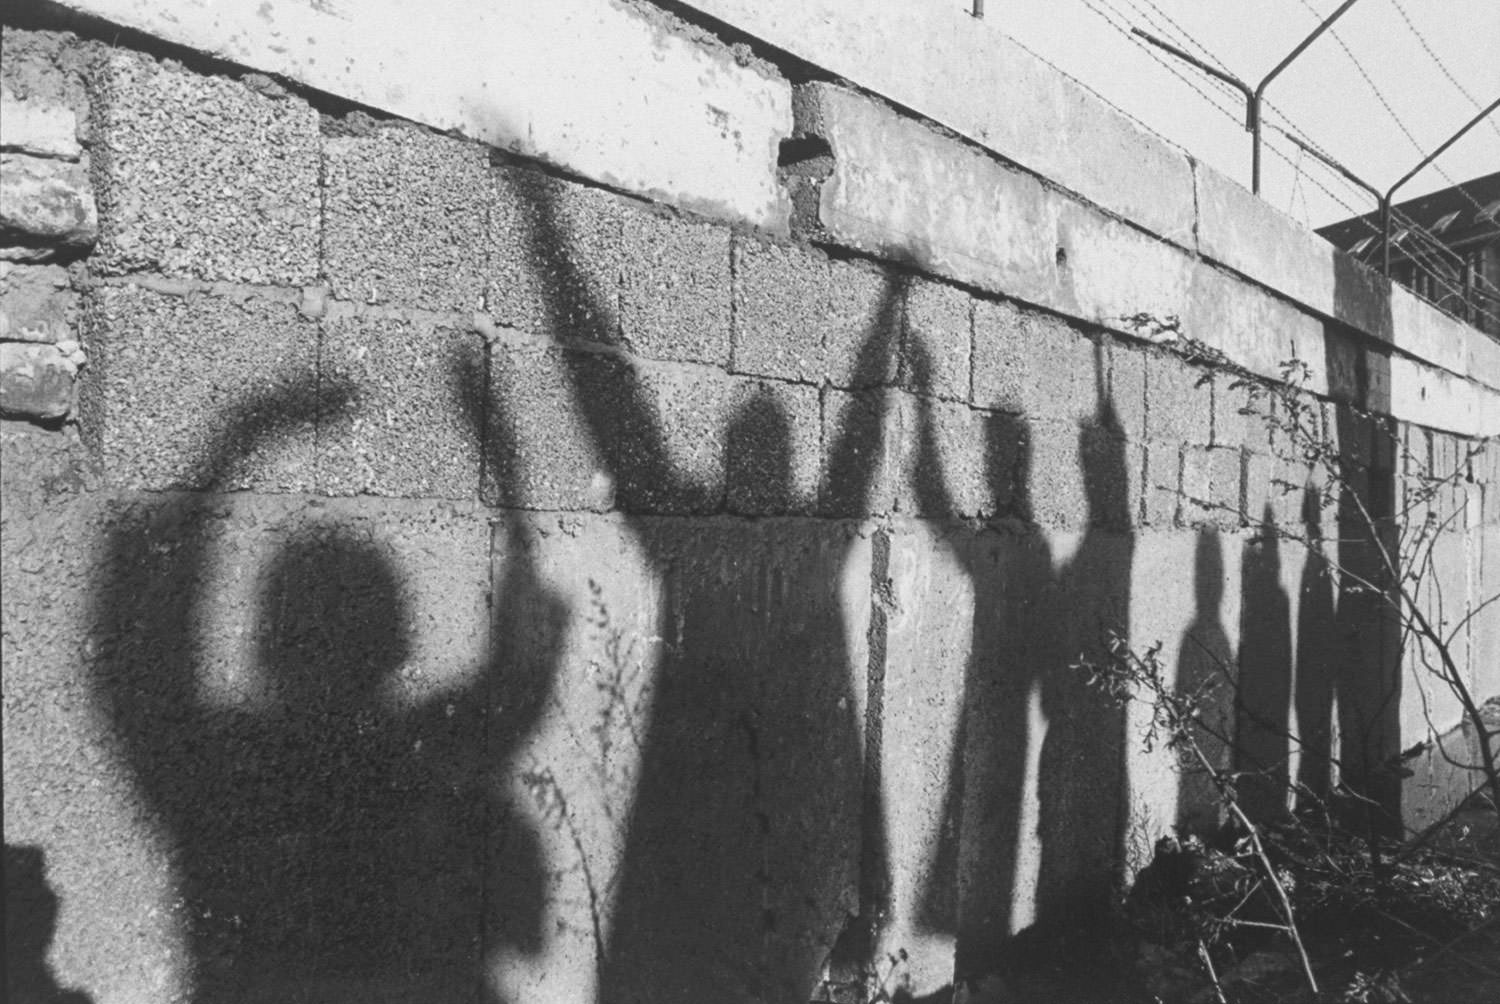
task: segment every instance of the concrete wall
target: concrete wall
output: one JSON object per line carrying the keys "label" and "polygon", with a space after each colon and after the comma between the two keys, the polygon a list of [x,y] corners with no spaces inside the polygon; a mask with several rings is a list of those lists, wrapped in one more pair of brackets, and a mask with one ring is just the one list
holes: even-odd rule
{"label": "concrete wall", "polygon": [[[283,3],[196,8],[84,0],[26,15],[74,33],[5,27],[3,591],[6,881],[14,994],[74,989],[96,1001],[842,1000],[880,984],[922,995],[1005,965],[1015,934],[1084,926],[1175,823],[1214,821],[1209,793],[1142,745],[1143,711],[1110,707],[1067,666],[1114,628],[1160,651],[1181,687],[1231,671],[1216,707],[1260,768],[1327,788],[1326,755],[1365,765],[1457,725],[1456,709],[1327,563],[1369,567],[1331,542],[1351,517],[1249,408],[1296,354],[1311,370],[1297,411],[1350,463],[1365,502],[1418,501],[1438,527],[1423,603],[1450,624],[1477,692],[1500,693],[1500,604],[1462,622],[1500,583],[1496,453],[1469,455],[1500,428],[1500,349],[1315,244],[1262,206],[1055,79],[1035,114],[1094,122],[1051,171],[976,129],[950,132],[786,58],[790,43],[764,25],[753,48],[636,4],[486,5],[487,33],[448,30],[467,5],[435,10],[433,32],[391,33],[392,10]],[[1428,753],[1402,785],[1374,792],[1410,827],[1435,818],[1463,783]],[[942,122],[892,81],[864,80],[830,48],[827,67]],[[1162,168],[1156,185],[1099,165],[1123,148]],[[1423,474],[1460,468],[1458,487],[1417,499]],[[1320,542],[1311,550],[1258,532],[1265,519]]]}

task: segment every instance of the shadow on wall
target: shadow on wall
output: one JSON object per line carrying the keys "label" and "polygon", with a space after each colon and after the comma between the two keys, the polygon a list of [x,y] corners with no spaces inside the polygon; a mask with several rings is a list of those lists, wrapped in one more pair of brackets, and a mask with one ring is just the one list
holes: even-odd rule
{"label": "shadow on wall", "polygon": [[[986,425],[986,472],[992,498],[1011,500],[1002,528],[979,533],[1000,538],[997,558],[986,543],[960,535],[948,538],[953,555],[971,579],[975,595],[972,652],[965,679],[964,701],[944,819],[956,819],[957,848],[939,847],[936,858],[956,860],[956,869],[932,869],[923,920],[930,931],[957,935],[956,979],[961,982],[1049,962],[1092,936],[1107,918],[1123,853],[1125,781],[1125,713],[1088,688],[1084,673],[1069,668],[1082,654],[1101,656],[1109,630],[1127,631],[1134,542],[1127,496],[1126,443],[1112,400],[1104,389],[1102,350],[1096,349],[1097,393],[1094,413],[1078,430],[1078,453],[1087,504],[1087,530],[1072,557],[1056,571],[1047,538],[1030,524],[1031,431],[1026,416],[991,414]],[[938,457],[930,397],[922,396],[915,480],[924,511],[954,511]],[[908,347],[919,394],[930,366],[920,345]],[[1037,799],[1035,834],[1021,832],[1029,797]],[[1018,900],[1036,902],[1033,917],[1018,909]],[[1035,779],[1025,777],[1030,762],[1038,763]],[[1029,888],[1018,887],[1017,876],[1026,875]]]}
{"label": "shadow on wall", "polygon": [[[223,496],[206,493],[142,502],[118,515],[108,530],[109,556],[95,602],[104,651],[93,667],[95,687],[149,806],[165,829],[183,906],[194,1000],[208,1002],[281,1000],[470,1002],[485,1000],[481,950],[486,938],[534,951],[540,942],[542,867],[535,837],[485,778],[484,764],[501,760],[529,731],[549,685],[548,666],[535,659],[515,673],[498,646],[470,690],[409,710],[395,710],[384,697],[414,647],[406,599],[397,569],[378,545],[333,522],[309,520],[273,555],[259,584],[256,660],[247,679],[264,681],[262,699],[234,706],[210,706],[200,695],[209,625],[200,601],[210,589],[216,537],[246,532]],[[226,414],[200,482],[211,489],[242,460],[343,404],[324,387],[321,406],[306,386]],[[557,627],[562,615],[534,578],[523,549],[509,568],[496,626],[501,633],[516,629],[509,614],[525,603],[532,633]],[[486,706],[502,706],[505,713],[487,718]]]}
{"label": "shadow on wall", "polygon": [[5,916],[4,998],[8,1001],[54,1004],[91,1004],[86,993],[68,990],[58,984],[46,958],[56,930],[59,899],[47,881],[44,852],[38,847],[6,844],[3,869]]}
{"label": "shadow on wall", "polygon": [[[672,462],[659,412],[639,369],[587,351],[564,351],[574,404],[618,487],[629,530],[661,575],[658,635],[666,642],[652,685],[635,798],[630,812],[609,935],[600,962],[600,999],[607,1002],[807,1001],[855,904],[865,767],[840,594],[840,579],[856,536],[848,526],[783,520],[769,540],[764,525],[717,517],[689,521],[639,512],[713,513],[724,488]],[[604,344],[616,343],[617,305],[594,297],[569,250],[579,246],[545,185],[530,195],[526,223],[529,258],[546,263],[551,287],[573,293],[548,297],[544,322],[550,335]],[[763,390],[744,401],[729,423],[727,476],[752,479],[762,513],[795,513],[791,421],[777,397]],[[864,509],[883,450],[884,416],[876,406],[853,409],[826,450],[827,479],[857,512]],[[901,287],[891,280],[858,352],[854,385],[875,386],[890,367],[899,331]]]}

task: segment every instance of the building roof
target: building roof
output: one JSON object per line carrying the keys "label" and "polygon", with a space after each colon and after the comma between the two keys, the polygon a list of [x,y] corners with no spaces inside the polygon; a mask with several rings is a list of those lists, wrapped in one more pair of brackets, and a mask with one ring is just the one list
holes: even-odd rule
{"label": "building roof", "polygon": [[[1500,238],[1500,171],[1394,205],[1391,230],[1393,251],[1399,256],[1414,223],[1448,248],[1455,249]],[[1364,260],[1372,260],[1380,254],[1380,215],[1377,211],[1319,228],[1315,231],[1336,246]]]}

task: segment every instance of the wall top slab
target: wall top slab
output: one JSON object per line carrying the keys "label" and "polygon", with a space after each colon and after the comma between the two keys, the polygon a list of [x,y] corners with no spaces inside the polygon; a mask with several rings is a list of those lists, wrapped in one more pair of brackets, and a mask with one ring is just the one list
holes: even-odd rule
{"label": "wall top slab", "polygon": [[442,130],[449,130],[519,154],[547,161],[594,180],[694,210],[784,232],[789,211],[775,175],[779,143],[791,129],[789,85],[741,62],[729,50],[664,30],[663,19],[622,3],[585,0],[431,0],[419,9],[400,0],[362,0],[358,3],[315,3],[310,0],[216,0],[212,3],[147,0],[60,0],[68,8]]}

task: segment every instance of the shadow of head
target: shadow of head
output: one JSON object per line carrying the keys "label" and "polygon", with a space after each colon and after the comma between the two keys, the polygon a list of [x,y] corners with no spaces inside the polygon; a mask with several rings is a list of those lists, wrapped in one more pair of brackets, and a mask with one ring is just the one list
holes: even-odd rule
{"label": "shadow of head", "polygon": [[729,425],[728,481],[731,486],[739,486],[755,495],[764,507],[780,510],[791,508],[795,504],[791,454],[792,434],[790,421],[785,408],[770,389],[762,386],[736,409]]}
{"label": "shadow of head", "polygon": [[371,542],[360,539],[341,526],[300,534],[276,555],[263,577],[260,596],[259,657],[283,701],[294,710],[328,706],[366,706],[375,703],[378,690],[409,658],[408,605],[391,560]]}
{"label": "shadow of head", "polygon": [[47,963],[47,954],[55,934],[60,901],[47,882],[44,851],[39,847],[6,843],[3,869],[5,913],[4,999],[18,1001],[45,1001],[51,1004],[87,1004],[89,998],[81,993],[64,991],[57,984]]}
{"label": "shadow of head", "polygon": [[1224,598],[1224,561],[1219,533],[1212,529],[1200,530],[1197,536],[1195,554],[1195,592],[1199,611],[1216,617]]}

